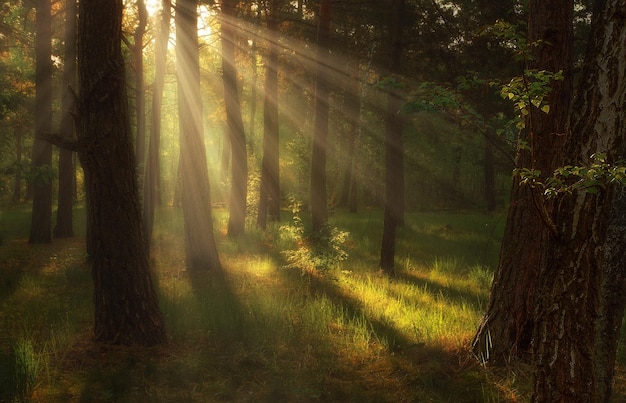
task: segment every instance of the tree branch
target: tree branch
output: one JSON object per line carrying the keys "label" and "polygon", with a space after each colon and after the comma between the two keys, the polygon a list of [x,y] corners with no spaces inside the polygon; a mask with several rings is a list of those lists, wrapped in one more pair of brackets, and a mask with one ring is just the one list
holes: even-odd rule
{"label": "tree branch", "polygon": [[63,149],[75,152],[78,152],[82,150],[82,146],[79,140],[63,136],[57,133],[39,133],[37,136],[38,139],[45,141],[51,144],[59,147]]}

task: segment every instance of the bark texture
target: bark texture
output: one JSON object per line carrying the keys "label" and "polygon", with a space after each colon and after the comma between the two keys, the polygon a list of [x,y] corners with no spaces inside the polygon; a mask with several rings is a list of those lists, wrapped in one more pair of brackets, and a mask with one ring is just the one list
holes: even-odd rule
{"label": "bark texture", "polygon": [[144,243],[128,108],[124,62],[121,51],[122,0],[92,0],[79,2],[78,71],[80,88],[79,105],[79,139],[81,146],[79,156],[85,171],[85,184],[88,197],[88,218],[94,288],[94,337],[96,341],[115,344],[134,344],[151,345],[164,342],[166,337],[163,317],[159,309]]}
{"label": "bark texture", "polygon": [[[613,185],[604,184],[596,194],[580,190],[558,196],[553,214],[558,233],[550,237],[545,253],[545,261],[542,268],[534,336],[535,374],[533,402],[589,402],[608,401],[615,354],[615,322],[623,313],[623,290],[610,290],[607,281],[616,281],[607,270],[618,274],[617,284],[623,280],[623,268],[614,266],[617,252],[623,257],[623,243],[619,244],[624,231],[620,220],[616,220],[613,208],[619,208],[619,198]],[[626,100],[626,3],[619,0],[608,0],[598,2],[579,92],[573,107],[564,164],[579,166],[589,165],[592,154],[603,153],[611,163],[622,157]]]}
{"label": "bark texture", "polygon": [[[507,219],[502,241],[499,263],[494,277],[488,307],[472,343],[473,352],[482,361],[502,365],[512,359],[529,357],[531,346],[537,282],[542,259],[542,246],[547,240],[549,233],[546,217],[551,208],[539,190],[520,183],[521,179],[516,176],[513,180]],[[528,43],[543,41],[534,48],[534,60],[527,66],[532,69],[541,69],[553,72],[564,71],[565,80],[552,82],[546,101],[550,107],[550,113],[546,114],[533,106],[521,139],[530,147],[518,149],[516,167],[541,170],[541,181],[548,177],[561,162],[560,156],[565,138],[565,126],[568,118],[571,95],[570,72],[573,35],[572,31],[573,3],[569,0],[545,1],[531,0],[529,6]]]}

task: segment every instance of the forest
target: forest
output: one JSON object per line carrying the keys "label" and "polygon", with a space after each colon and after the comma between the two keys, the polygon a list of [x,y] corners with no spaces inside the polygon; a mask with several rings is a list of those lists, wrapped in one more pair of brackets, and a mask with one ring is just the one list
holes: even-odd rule
{"label": "forest", "polygon": [[582,402],[626,402],[626,266],[626,141],[626,2],[616,0],[2,0],[0,14],[0,402]]}

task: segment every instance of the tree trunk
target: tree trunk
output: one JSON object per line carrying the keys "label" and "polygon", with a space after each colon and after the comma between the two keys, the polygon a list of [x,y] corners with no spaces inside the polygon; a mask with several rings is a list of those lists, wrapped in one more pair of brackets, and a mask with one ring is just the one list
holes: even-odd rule
{"label": "tree trunk", "polygon": [[[552,216],[558,232],[549,238],[541,271],[534,334],[535,373],[533,402],[590,402],[609,401],[619,328],[616,324],[623,314],[623,288],[612,289],[624,283],[623,262],[615,265],[616,256],[623,261],[624,251],[624,235],[623,218],[616,219],[615,209],[620,207],[619,185],[605,183],[595,194],[578,189],[558,196]],[[568,142],[565,148],[565,165],[587,165],[593,153],[604,153],[611,165],[623,157],[624,120],[626,116],[626,78],[620,65],[626,58],[626,4],[619,0],[606,0],[597,4],[578,96],[574,104],[570,121]]]}
{"label": "tree trunk", "polygon": [[350,199],[350,194],[354,181],[354,157],[357,134],[359,130],[360,116],[360,98],[359,79],[360,65],[357,58],[354,65],[354,71],[349,80],[347,80],[348,84],[346,90],[346,115],[349,120],[347,132],[343,143],[344,147],[341,160],[343,168],[343,180],[338,205],[342,207],[347,207]]}
{"label": "tree trunk", "polygon": [[147,10],[144,0],[137,0],[138,25],[133,35],[134,41],[132,48],[133,58],[133,63],[135,74],[135,98],[136,120],[136,129],[135,148],[137,167],[137,174],[140,179],[139,185],[142,189],[144,169],[146,142],[146,126],[144,76],[143,49],[143,37],[145,33],[147,22]]}
{"label": "tree trunk", "polygon": [[29,243],[49,243],[52,239],[52,185],[51,181],[52,147],[49,143],[39,138],[39,135],[51,132],[52,124],[52,73],[51,50],[51,0],[40,0],[36,3],[36,28],[35,51],[36,55],[35,78],[36,91],[35,102],[35,139],[33,143],[32,158],[33,167],[35,174],[33,181],[33,192],[32,213]]}
{"label": "tree trunk", "polygon": [[486,210],[490,213],[496,210],[496,205],[495,173],[494,161],[493,146],[489,139],[485,136],[484,139],[485,143],[484,148],[484,180],[485,182],[484,187],[486,206]]}
{"label": "tree trunk", "polygon": [[94,326],[94,339],[106,343],[151,345],[164,342],[166,338],[164,323],[153,284],[144,243],[128,108],[124,62],[121,51],[122,0],[91,0],[79,2],[78,49],[78,70],[80,91],[79,104],[79,156],[85,171],[85,182],[88,199],[88,221],[90,228],[95,313]]}
{"label": "tree trunk", "polygon": [[159,164],[161,129],[162,106],[167,57],[167,49],[169,38],[171,14],[171,5],[169,0],[163,0],[159,28],[155,43],[155,77],[153,87],[151,121],[148,153],[144,179],[144,203],[143,216],[146,244],[147,249],[149,250],[153,232],[155,211],[156,206],[158,202],[159,184],[158,179],[160,175]]}
{"label": "tree trunk", "polygon": [[263,153],[262,160],[260,193],[257,226],[262,229],[266,228],[268,215],[270,221],[280,221],[280,196],[279,143],[278,98],[278,37],[277,0],[272,0],[270,4],[270,10],[267,20],[269,53],[265,65],[264,112]]}
{"label": "tree trunk", "polygon": [[[501,248],[499,263],[494,277],[488,307],[472,343],[472,349],[480,360],[503,365],[513,358],[527,357],[531,347],[537,281],[542,260],[541,250],[547,239],[549,230],[545,218],[550,209],[549,203],[545,200],[539,190],[520,184],[520,177],[514,177],[511,191],[510,202]],[[518,150],[517,167],[541,170],[541,181],[551,175],[555,168],[559,165],[571,95],[570,69],[572,57],[572,31],[573,3],[569,0],[546,2],[539,0],[531,0],[529,7],[528,43],[542,41],[534,49],[534,60],[528,68],[541,69],[553,72],[563,70],[565,80],[552,82],[547,101],[550,107],[550,113],[546,114],[533,107],[524,132],[524,140],[532,151],[522,148]]]}
{"label": "tree trunk", "polygon": [[[76,0],[68,0],[66,4],[65,48],[64,57],[62,111],[61,126],[60,131],[62,135],[68,138],[74,138],[74,119],[70,112],[74,105],[73,93],[70,89],[76,89],[76,25],[77,21],[76,6]],[[73,237],[73,222],[74,178],[75,172],[73,152],[62,147],[59,151],[59,182],[56,226],[53,231],[56,238]]]}
{"label": "tree trunk", "polygon": [[16,146],[16,167],[14,187],[13,198],[13,203],[16,204],[20,203],[22,198],[22,161],[23,143],[21,130],[16,130],[14,131]]}
{"label": "tree trunk", "polygon": [[197,0],[177,0],[175,18],[176,26],[176,51],[178,94],[179,102],[178,106],[180,131],[180,164],[182,180],[182,200],[185,230],[186,262],[188,268],[194,270],[220,269],[221,266],[214,238],[208,171],[203,133],[202,112],[202,99],[200,91],[200,78],[197,24]]}
{"label": "tree trunk", "polygon": [[245,229],[246,206],[247,202],[247,180],[248,172],[246,142],[237,82],[237,71],[235,63],[236,20],[235,9],[237,0],[222,0],[222,17],[221,24],[222,46],[222,67],[224,91],[224,98],[226,106],[227,124],[232,156],[232,177],[229,201],[229,219],[227,231],[229,236],[236,236],[244,233]]}
{"label": "tree trunk", "polygon": [[[402,103],[398,89],[389,88],[385,121],[386,126],[385,141],[385,199],[383,231],[379,267],[387,274],[393,276],[395,272],[394,266],[395,254],[396,228],[403,223],[404,209],[404,188],[403,133],[404,124],[401,111]],[[402,22],[404,15],[404,0],[394,0],[390,24],[392,28],[391,39],[391,62],[390,71],[392,75],[400,73],[402,50]]]}
{"label": "tree trunk", "polygon": [[315,122],[311,161],[311,202],[312,228],[313,232],[319,232],[328,220],[326,159],[329,115],[329,94],[330,90],[328,80],[329,53],[331,12],[332,0],[322,0],[320,5],[317,38],[317,70],[315,100]]}

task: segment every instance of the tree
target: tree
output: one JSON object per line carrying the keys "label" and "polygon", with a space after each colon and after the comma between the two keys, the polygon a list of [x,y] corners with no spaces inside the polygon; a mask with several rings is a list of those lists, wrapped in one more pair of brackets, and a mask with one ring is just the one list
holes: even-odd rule
{"label": "tree", "polygon": [[135,73],[135,98],[136,120],[136,130],[135,149],[139,175],[143,174],[145,157],[146,131],[145,98],[144,71],[143,54],[144,46],[143,37],[146,31],[147,19],[147,8],[144,0],[137,0],[138,24],[133,34],[134,42],[130,47],[133,57],[133,65]]}
{"label": "tree", "polygon": [[155,75],[153,87],[151,120],[148,152],[144,178],[144,202],[143,217],[146,245],[149,251],[153,232],[155,209],[159,199],[159,190],[160,166],[159,162],[163,95],[166,69],[167,55],[167,49],[169,38],[171,14],[171,5],[169,0],[163,0],[161,9],[160,24],[155,43]]}
{"label": "tree", "polygon": [[85,185],[88,197],[88,217],[94,285],[94,340],[105,343],[154,345],[166,341],[164,321],[158,305],[144,243],[128,108],[124,61],[121,50],[123,0],[91,0],[79,2],[78,45],[78,72],[80,92],[78,103],[79,135],[76,147],[85,173]]}
{"label": "tree", "polygon": [[[502,364],[513,358],[522,358],[530,352],[531,346],[537,282],[542,259],[542,249],[551,231],[546,224],[546,216],[550,208],[537,187],[522,183],[522,178],[515,176],[512,185],[509,208],[501,247],[499,263],[494,277],[487,309],[472,343],[473,352],[482,360]],[[516,165],[519,170],[527,169],[541,171],[539,181],[544,182],[561,162],[559,156],[564,140],[565,126],[568,116],[572,91],[570,75],[572,61],[573,25],[573,3],[569,0],[547,1],[533,0],[529,3],[528,43],[532,46],[532,57],[527,66],[530,71],[546,70],[552,72],[564,71],[564,80],[551,80],[550,89],[545,102],[550,108],[548,114],[531,105],[525,128],[521,133],[523,144],[518,150]]]}
{"label": "tree", "polygon": [[[64,40],[65,44],[64,55],[63,83],[62,112],[60,132],[69,139],[74,139],[74,118],[70,112],[74,105],[74,93],[76,85],[76,30],[77,18],[76,0],[67,0],[65,14],[66,18]],[[57,212],[57,219],[53,233],[56,238],[73,237],[73,208],[75,178],[74,155],[72,151],[60,147],[59,152],[59,182]]]}
{"label": "tree", "polygon": [[236,25],[235,12],[236,0],[222,0],[221,40],[222,46],[222,68],[224,92],[224,97],[226,108],[227,126],[231,148],[232,158],[231,164],[232,170],[232,177],[229,201],[229,209],[230,213],[227,232],[231,236],[241,235],[245,229],[245,223],[247,196],[247,178],[248,174],[246,142],[237,82],[237,71],[235,63],[235,44],[236,38],[235,31]]}
{"label": "tree", "polygon": [[51,0],[39,0],[35,2],[36,16],[36,35],[35,46],[36,58],[35,79],[36,85],[35,108],[35,131],[36,137],[33,144],[32,154],[33,172],[33,197],[31,225],[29,243],[49,243],[52,239],[52,173],[51,169],[52,159],[52,145],[39,137],[43,134],[50,134],[52,126],[52,77],[51,44]]}
{"label": "tree", "polygon": [[626,100],[626,79],[620,64],[626,57],[626,25],[622,22],[626,11],[626,3],[618,0],[602,0],[596,3],[591,34],[577,96],[574,101],[570,118],[563,165],[589,168],[588,175],[577,177],[577,183],[565,179],[566,191],[558,192],[550,218],[555,225],[544,249],[544,260],[539,274],[538,297],[533,337],[534,369],[534,385],[533,402],[590,402],[609,401],[619,326],[623,312],[623,288],[615,289],[611,281],[618,285],[624,284],[623,262],[615,266],[615,257],[624,255],[624,235],[623,211],[617,211],[623,202],[621,185],[612,180],[611,167],[625,157],[623,143]]}
{"label": "tree", "polygon": [[328,80],[329,53],[331,13],[332,0],[321,0],[318,17],[316,74],[315,95],[315,120],[311,164],[311,200],[312,230],[319,233],[328,220],[326,159],[329,116],[329,98],[330,88]]}
{"label": "tree", "polygon": [[270,0],[267,16],[268,55],[265,65],[264,112],[263,150],[261,174],[260,192],[257,224],[259,228],[265,229],[269,215],[269,221],[280,221],[280,182],[279,159],[279,130],[278,97],[278,18],[277,14],[278,0]]}
{"label": "tree", "polygon": [[[386,131],[385,136],[385,201],[383,231],[380,260],[379,266],[387,274],[394,275],[395,244],[397,226],[403,224],[404,206],[404,171],[403,148],[403,130],[404,126],[401,112],[402,102],[397,86],[399,84],[394,81],[389,86],[387,100],[387,108],[385,118]],[[402,36],[404,9],[404,0],[394,0],[391,15],[390,25],[391,29],[391,61],[390,70],[391,74],[398,74],[400,71],[402,51]]]}
{"label": "tree", "polygon": [[180,143],[180,165],[182,180],[182,200],[185,230],[186,262],[188,268],[194,270],[220,269],[221,266],[214,238],[208,172],[201,113],[202,101],[200,90],[200,77],[197,23],[197,2],[193,0],[178,0],[176,4],[175,22],[176,26],[176,58]]}

